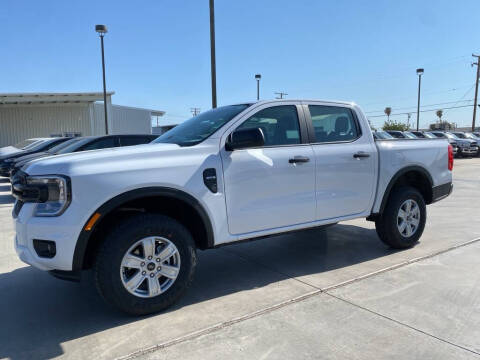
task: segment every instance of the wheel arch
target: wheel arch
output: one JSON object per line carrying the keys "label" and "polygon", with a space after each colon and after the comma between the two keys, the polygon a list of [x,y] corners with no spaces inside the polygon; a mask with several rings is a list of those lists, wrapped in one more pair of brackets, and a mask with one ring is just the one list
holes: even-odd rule
{"label": "wheel arch", "polygon": [[411,165],[403,168],[397,171],[390,181],[385,190],[379,210],[379,214],[383,213],[392,191],[395,187],[402,186],[411,186],[417,189],[422,195],[427,205],[433,202],[433,180],[429,172],[423,167],[416,165]]}
{"label": "wheel arch", "polygon": [[[129,216],[133,213],[144,212],[158,212],[180,221],[191,232],[196,244],[197,248],[205,249],[214,247],[214,231],[208,214],[200,202],[193,196],[183,191],[177,189],[164,187],[146,187],[125,192],[107,201],[95,211],[83,226],[76,244],[72,266],[72,270],[82,270],[90,267],[97,248],[103,239],[106,231],[124,218]],[[86,230],[86,226],[95,214],[101,214],[90,230]]]}

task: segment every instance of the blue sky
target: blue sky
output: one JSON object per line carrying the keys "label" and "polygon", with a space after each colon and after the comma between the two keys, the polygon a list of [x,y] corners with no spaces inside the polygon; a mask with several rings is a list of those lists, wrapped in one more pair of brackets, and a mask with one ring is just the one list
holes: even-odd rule
{"label": "blue sky", "polygon": [[[413,112],[411,122],[415,121],[417,81],[416,67],[425,67],[422,83],[422,104],[452,103],[423,108],[433,109],[472,104],[474,92],[475,69],[470,66],[472,52],[480,53],[480,0],[449,1],[409,0],[400,1],[216,0],[217,86],[219,105],[255,99],[256,93],[255,73],[262,73],[261,98],[274,98],[274,91],[286,91],[289,98],[317,98],[356,101],[369,114],[374,125],[383,124],[382,110],[387,106],[393,107],[392,113]],[[101,22],[110,28],[105,40],[108,90],[116,91],[112,101],[117,104],[167,110],[166,120],[180,121],[190,117],[190,107],[211,108],[208,0],[80,1],[65,1],[3,0],[0,15],[0,27],[2,34],[0,92],[51,92],[102,91],[99,39],[94,31],[94,25]],[[471,123],[472,107],[444,110],[444,119],[463,125]],[[435,112],[421,113],[420,124],[424,126],[435,120]],[[406,121],[408,115],[398,115],[391,118]]]}

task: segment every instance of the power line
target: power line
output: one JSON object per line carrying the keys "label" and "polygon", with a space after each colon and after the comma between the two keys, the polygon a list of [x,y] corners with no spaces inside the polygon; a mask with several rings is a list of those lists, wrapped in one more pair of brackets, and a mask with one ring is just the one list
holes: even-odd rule
{"label": "power line", "polygon": [[[463,106],[448,107],[441,110],[455,109],[458,108],[473,107],[473,105],[461,105]],[[373,116],[369,116],[369,118],[371,118],[384,117],[388,115],[375,115]],[[407,112],[403,112],[405,113],[398,113],[392,114],[389,116],[401,115],[405,115],[409,113]],[[435,111],[438,109],[431,109],[427,110],[422,110],[419,112],[428,112]]]}
{"label": "power line", "polygon": [[[455,104],[455,105],[460,102],[466,102],[473,101],[473,99],[469,99],[471,100],[460,100],[447,102],[432,104],[426,105],[422,105],[421,108],[427,107],[434,106],[449,104]],[[401,110],[416,109],[416,106],[410,106],[408,107],[396,108],[396,110]],[[377,110],[373,111],[366,111],[365,114],[378,112],[382,112],[385,110]],[[466,95],[465,93],[464,97]]]}
{"label": "power line", "polygon": [[[393,97],[385,98],[381,101],[363,104],[363,106],[374,105],[379,104],[383,104],[392,100],[402,100],[414,98],[418,97],[415,94],[414,96],[400,97]],[[445,90],[439,91],[427,92],[423,92],[422,95],[432,95],[444,93],[457,91],[464,88],[471,86],[472,85],[467,85],[465,86],[461,86]]]}

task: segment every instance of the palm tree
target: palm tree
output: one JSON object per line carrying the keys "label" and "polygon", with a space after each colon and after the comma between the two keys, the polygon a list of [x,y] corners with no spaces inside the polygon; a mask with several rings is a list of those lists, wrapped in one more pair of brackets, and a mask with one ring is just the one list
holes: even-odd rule
{"label": "palm tree", "polygon": [[387,116],[389,122],[389,117],[391,113],[392,110],[391,107],[386,107],[384,111]]}
{"label": "palm tree", "polygon": [[443,115],[443,110],[439,109],[441,110],[437,110],[436,113],[437,117],[438,116],[440,122],[441,124],[441,119]]}

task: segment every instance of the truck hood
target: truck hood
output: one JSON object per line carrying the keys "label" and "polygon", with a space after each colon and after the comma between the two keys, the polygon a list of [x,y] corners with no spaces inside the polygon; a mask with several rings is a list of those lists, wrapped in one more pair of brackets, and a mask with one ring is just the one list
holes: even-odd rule
{"label": "truck hood", "polygon": [[23,150],[17,148],[12,146],[6,146],[8,147],[4,147],[0,148],[0,160],[14,154],[21,153]]}
{"label": "truck hood", "polygon": [[183,148],[175,144],[167,144],[160,143],[156,144],[146,144],[133,146],[87,151],[51,156],[33,160],[25,165],[22,170],[31,175],[44,175],[48,174],[71,175],[82,173],[102,173],[107,172],[113,167],[123,167],[127,170],[132,164],[138,164],[153,157],[158,158],[166,156],[173,156],[179,153],[183,152]]}

